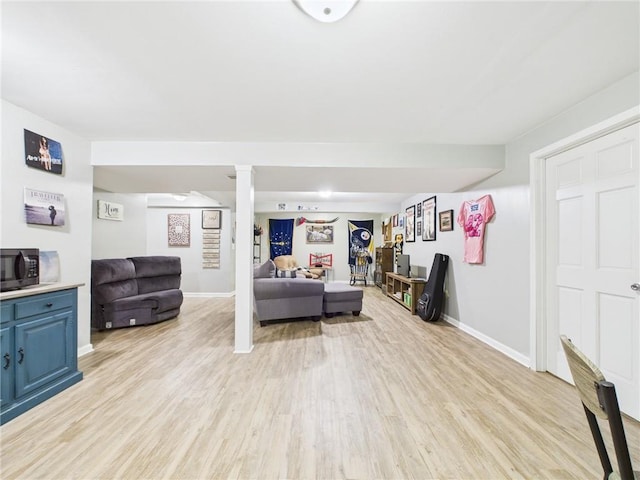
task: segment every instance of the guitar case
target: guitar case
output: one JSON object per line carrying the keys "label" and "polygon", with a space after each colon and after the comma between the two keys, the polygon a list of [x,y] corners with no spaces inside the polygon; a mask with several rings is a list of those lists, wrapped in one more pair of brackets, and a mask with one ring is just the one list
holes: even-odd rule
{"label": "guitar case", "polygon": [[444,282],[449,260],[449,256],[438,253],[435,255],[431,271],[423,292],[417,303],[417,314],[425,321],[437,321],[440,316],[444,299]]}

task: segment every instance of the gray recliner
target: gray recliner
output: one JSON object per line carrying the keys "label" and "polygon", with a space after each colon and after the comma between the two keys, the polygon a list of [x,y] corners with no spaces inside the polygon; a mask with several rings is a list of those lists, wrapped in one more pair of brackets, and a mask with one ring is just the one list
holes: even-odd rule
{"label": "gray recliner", "polygon": [[181,264],[180,257],[162,256],[148,256],[127,258],[92,260],[91,300],[92,306],[91,313],[92,327],[99,330],[157,323],[178,316],[184,295],[180,289],[181,273]]}

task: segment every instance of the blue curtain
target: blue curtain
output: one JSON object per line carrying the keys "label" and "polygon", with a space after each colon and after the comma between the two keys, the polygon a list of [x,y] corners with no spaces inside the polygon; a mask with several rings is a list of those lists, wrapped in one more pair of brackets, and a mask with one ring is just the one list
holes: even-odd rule
{"label": "blue curtain", "polygon": [[356,265],[356,257],[367,257],[368,264],[370,263],[374,252],[373,229],[373,220],[366,220],[360,221],[352,220],[348,220],[349,248],[349,265]]}
{"label": "blue curtain", "polygon": [[294,225],[294,219],[269,219],[270,251],[270,257],[272,260],[276,257],[282,255],[292,255],[292,241]]}

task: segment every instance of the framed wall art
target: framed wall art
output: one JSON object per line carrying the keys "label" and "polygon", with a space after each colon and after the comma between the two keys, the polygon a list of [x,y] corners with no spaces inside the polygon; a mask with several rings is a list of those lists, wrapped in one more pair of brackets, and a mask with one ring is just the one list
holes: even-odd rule
{"label": "framed wall art", "polygon": [[190,214],[168,214],[168,246],[190,246]]}
{"label": "framed wall art", "polygon": [[63,170],[63,165],[62,148],[60,143],[42,135],[24,129],[25,161],[27,166],[39,169],[51,173],[61,175]]}
{"label": "framed wall art", "polygon": [[448,231],[453,231],[453,210],[448,210],[439,213],[439,228],[441,232]]}
{"label": "framed wall art", "polygon": [[202,229],[221,229],[221,210],[202,210]]}
{"label": "framed wall art", "polygon": [[386,242],[391,242],[392,236],[392,222],[391,217],[387,223],[383,225],[383,240]]}
{"label": "framed wall art", "polygon": [[334,235],[334,231],[333,226],[329,225],[308,225],[306,228],[306,243],[310,244],[325,243],[333,243]]}
{"label": "framed wall art", "polygon": [[62,194],[30,189],[25,187],[24,190],[24,206],[26,223],[59,227],[64,226],[66,217],[64,195]]}
{"label": "framed wall art", "polygon": [[415,242],[415,204],[414,206],[409,207],[405,210],[406,214],[405,229],[405,236],[406,242]]}
{"label": "framed wall art", "polygon": [[436,197],[434,196],[423,201],[422,204],[423,223],[422,240],[425,241],[436,241]]}
{"label": "framed wall art", "polygon": [[123,212],[124,208],[123,205],[117,203],[99,200],[97,202],[97,218],[100,219],[118,221],[124,221]]}

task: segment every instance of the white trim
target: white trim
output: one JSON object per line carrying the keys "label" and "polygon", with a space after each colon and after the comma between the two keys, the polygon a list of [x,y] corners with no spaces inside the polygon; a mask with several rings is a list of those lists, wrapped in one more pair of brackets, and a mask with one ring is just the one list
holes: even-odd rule
{"label": "white trim", "polygon": [[545,309],[545,262],[546,252],[544,239],[546,234],[544,217],[545,207],[544,195],[545,163],[548,158],[640,121],[640,105],[639,105],[583,130],[534,152],[530,156],[530,202],[531,207],[530,224],[530,266],[531,270],[530,299],[530,367],[538,371],[546,371],[546,325],[544,313]]}
{"label": "white trim", "polygon": [[526,367],[529,366],[530,359],[526,356],[507,346],[468,326],[456,319],[445,314],[442,314],[440,318],[444,320],[448,323],[497,350],[513,360]]}
{"label": "white trim", "polygon": [[230,298],[235,296],[235,291],[230,292],[183,292],[183,297],[196,298]]}
{"label": "white trim", "polygon": [[252,346],[247,350],[240,350],[234,349],[234,354],[248,354],[252,352],[254,348],[254,345],[250,345]]}
{"label": "white trim", "polygon": [[89,344],[78,348],[77,355],[79,357],[90,353],[94,351],[93,345],[91,344]]}

